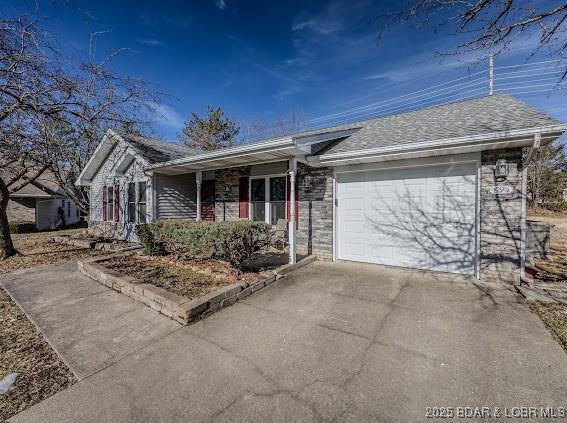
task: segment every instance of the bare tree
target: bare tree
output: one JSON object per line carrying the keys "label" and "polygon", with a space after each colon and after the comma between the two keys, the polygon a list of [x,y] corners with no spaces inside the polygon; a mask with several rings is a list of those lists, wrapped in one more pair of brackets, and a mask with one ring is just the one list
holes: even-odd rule
{"label": "bare tree", "polygon": [[[431,26],[436,31],[449,23],[456,24],[455,31],[465,36],[465,41],[456,46],[455,54],[478,50],[490,51],[497,55],[509,49],[516,36],[520,34],[538,36],[539,44],[536,51],[546,48],[551,58],[564,59],[567,53],[566,31],[567,27],[567,3],[555,1],[543,2],[504,0],[476,0],[472,1],[450,0],[418,0],[412,2],[410,6],[391,13],[381,14],[373,18],[380,24],[380,36],[383,36],[388,27],[394,24],[413,22],[420,26]],[[561,78],[567,77],[567,66]]]}
{"label": "bare tree", "polygon": [[38,18],[23,15],[18,17],[0,19],[0,167],[4,172],[0,176],[0,260],[16,253],[9,233],[6,210],[10,192],[17,191],[36,179],[48,168],[52,171],[62,189],[84,212],[88,212],[88,200],[86,192],[77,189],[73,182],[96,146],[106,128],[145,123],[146,105],[158,97],[140,81],[119,76],[108,70],[109,61],[122,50],[115,51],[97,63],[94,59],[93,37],[91,40],[91,53],[85,63],[76,63],[61,56],[51,41],[47,39]]}
{"label": "bare tree", "polygon": [[240,125],[243,141],[252,141],[265,138],[276,137],[302,132],[306,129],[304,113],[299,110],[293,110],[286,116],[277,118],[270,122],[264,122],[260,117],[255,117],[247,120]]}
{"label": "bare tree", "polygon": [[[565,145],[562,143],[552,143],[538,148],[535,152],[532,161],[528,167],[528,203],[530,207],[536,208],[544,208],[550,204],[561,200],[562,179],[564,174],[567,170],[567,158],[565,154]],[[529,149],[525,148],[524,155],[526,155]]]}

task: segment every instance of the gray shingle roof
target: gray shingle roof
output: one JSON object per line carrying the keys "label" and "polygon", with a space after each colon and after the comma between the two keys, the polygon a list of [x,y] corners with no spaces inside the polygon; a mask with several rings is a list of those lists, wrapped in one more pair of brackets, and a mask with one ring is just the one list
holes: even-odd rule
{"label": "gray shingle roof", "polygon": [[562,125],[563,123],[507,94],[497,94],[492,96],[487,96],[435,106],[423,109],[336,126],[294,135],[296,137],[351,128],[361,128],[357,132],[343,140],[333,143],[317,154],[347,152],[372,148],[395,146],[474,135],[552,125]]}
{"label": "gray shingle roof", "polygon": [[159,140],[130,133],[119,132],[119,134],[136,152],[151,164],[168,161],[197,154],[194,149],[178,144],[171,142]]}

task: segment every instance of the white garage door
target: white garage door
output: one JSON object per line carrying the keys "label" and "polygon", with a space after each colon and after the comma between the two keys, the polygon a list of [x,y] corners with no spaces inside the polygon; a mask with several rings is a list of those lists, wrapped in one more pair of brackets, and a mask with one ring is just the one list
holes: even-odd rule
{"label": "white garage door", "polygon": [[476,188],[476,167],[472,164],[359,172],[337,174],[338,213],[337,217],[338,255],[340,259],[474,275],[475,266]]}

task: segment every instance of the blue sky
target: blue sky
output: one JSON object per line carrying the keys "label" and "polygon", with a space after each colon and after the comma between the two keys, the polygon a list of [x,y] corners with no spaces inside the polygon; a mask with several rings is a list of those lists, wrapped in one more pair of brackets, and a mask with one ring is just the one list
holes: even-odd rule
{"label": "blue sky", "polygon": [[[240,122],[257,119],[267,122],[286,116],[294,110],[304,114],[307,126],[323,126],[336,122],[400,110],[388,105],[387,99],[487,70],[484,52],[444,58],[435,52],[448,52],[459,40],[449,27],[436,34],[428,28],[395,27],[379,41],[376,24],[371,23],[371,17],[390,9],[395,2],[349,1],[312,1],[260,2],[229,0],[193,1],[103,1],[75,0],[75,8],[60,5],[55,10],[50,2],[41,3],[41,14],[49,17],[50,27],[68,54],[82,56],[86,55],[90,31],[110,31],[98,38],[97,53],[101,56],[117,48],[130,48],[114,60],[115,70],[145,80],[170,95],[165,104],[159,106],[156,134],[167,139],[174,139],[192,110],[201,114],[207,105],[222,106],[232,118]],[[536,44],[536,39],[521,36],[513,44],[512,51],[496,59],[497,91],[499,87],[498,74],[525,69],[538,69],[532,79],[545,78],[549,63],[523,68],[500,68],[524,63]],[[567,104],[562,93],[537,93],[519,95],[522,100],[567,121]],[[486,83],[482,80],[487,74],[477,74],[456,83],[469,83],[470,88],[453,94],[443,86],[438,88],[436,101],[454,100],[474,89],[469,95],[486,93]],[[523,88],[541,84],[512,78],[504,81],[516,93],[532,90],[543,90],[549,87]],[[416,107],[429,105],[426,95],[415,97],[409,95],[407,104],[397,100],[396,106]],[[536,62],[547,58],[536,56],[530,60]]]}

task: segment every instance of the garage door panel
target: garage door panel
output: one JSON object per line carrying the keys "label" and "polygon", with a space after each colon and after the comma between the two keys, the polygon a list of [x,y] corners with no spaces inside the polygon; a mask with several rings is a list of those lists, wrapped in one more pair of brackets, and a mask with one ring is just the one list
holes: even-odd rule
{"label": "garage door panel", "polygon": [[338,257],[342,259],[459,273],[474,274],[475,247],[476,169],[471,165],[460,165],[367,172],[339,175],[337,192],[339,204],[338,215]]}

